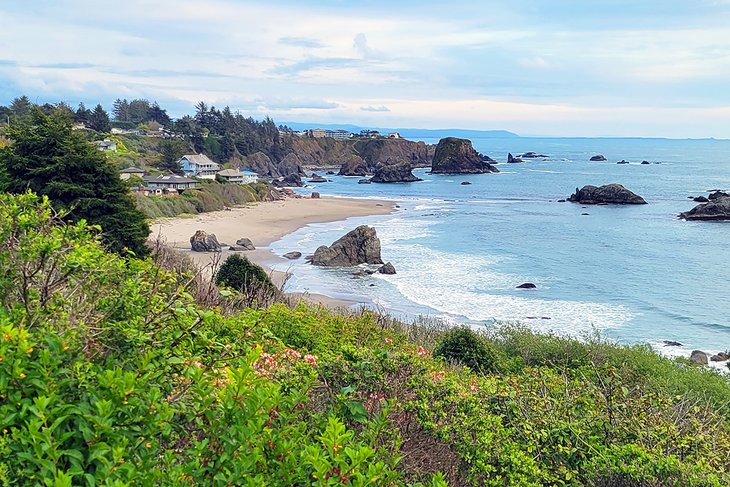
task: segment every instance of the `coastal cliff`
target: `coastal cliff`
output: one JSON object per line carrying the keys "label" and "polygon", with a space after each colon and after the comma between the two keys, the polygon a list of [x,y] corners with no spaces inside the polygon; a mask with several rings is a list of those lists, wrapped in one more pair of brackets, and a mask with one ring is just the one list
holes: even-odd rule
{"label": "coastal cliff", "polygon": [[449,137],[440,140],[435,150],[432,165],[432,173],[437,174],[478,174],[496,172],[500,172],[489,162],[493,162],[490,158],[480,155],[473,147],[471,141],[453,137]]}

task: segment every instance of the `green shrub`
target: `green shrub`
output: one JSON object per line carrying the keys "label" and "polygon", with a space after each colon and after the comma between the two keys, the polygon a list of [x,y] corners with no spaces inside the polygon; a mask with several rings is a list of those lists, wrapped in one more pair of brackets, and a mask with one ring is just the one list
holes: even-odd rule
{"label": "green shrub", "polygon": [[449,362],[465,365],[475,372],[482,373],[493,372],[498,366],[498,358],[496,352],[488,344],[484,338],[469,328],[465,327],[457,327],[445,333],[442,339],[433,352],[434,357],[440,357]]}
{"label": "green shrub", "polygon": [[233,254],[226,259],[217,272],[215,279],[218,286],[225,286],[239,292],[245,300],[245,304],[249,306],[257,305],[266,306],[282,298],[282,293],[273,283],[263,268],[249,261],[247,257]]}

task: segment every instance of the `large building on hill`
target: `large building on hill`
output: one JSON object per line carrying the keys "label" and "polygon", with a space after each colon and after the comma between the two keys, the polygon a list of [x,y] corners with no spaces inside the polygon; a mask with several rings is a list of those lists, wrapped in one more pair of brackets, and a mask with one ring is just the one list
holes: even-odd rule
{"label": "large building on hill", "polygon": [[192,155],[185,155],[178,161],[185,175],[189,177],[195,177],[203,179],[215,179],[216,174],[220,169],[220,165],[214,162],[205,155],[203,154],[196,154]]}
{"label": "large building on hill", "polygon": [[245,184],[254,183],[258,181],[258,175],[254,172],[248,170],[240,171],[233,169],[225,169],[217,173],[218,177],[230,183]]}

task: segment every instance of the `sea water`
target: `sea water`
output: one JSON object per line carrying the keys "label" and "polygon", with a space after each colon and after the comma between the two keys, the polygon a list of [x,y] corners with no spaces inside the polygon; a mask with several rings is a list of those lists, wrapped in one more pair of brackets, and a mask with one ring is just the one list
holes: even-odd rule
{"label": "sea water", "polygon": [[[476,150],[504,162],[509,151],[516,155],[530,150],[547,156],[516,164],[499,164],[500,174],[466,175],[431,175],[426,168],[413,171],[423,182],[400,184],[357,184],[360,178],[328,176],[332,181],[301,190],[304,194],[316,190],[324,196],[379,198],[396,202],[400,208],[392,215],[351,218],[342,222],[309,225],[275,243],[270,247],[278,254],[296,250],[309,255],[320,245],[327,245],[362,223],[374,226],[381,240],[383,260],[393,262],[398,274],[353,278],[351,270],[313,267],[300,260],[281,264],[278,268],[292,273],[289,290],[317,293],[364,302],[404,318],[427,315],[455,322],[490,325],[495,322],[520,322],[538,331],[578,336],[596,332],[621,343],[647,343],[661,349],[663,339],[682,342],[681,354],[697,348],[714,352],[730,348],[729,246],[730,222],[686,222],[676,216],[696,205],[688,196],[706,195],[711,189],[730,189],[730,141],[714,140],[506,138],[473,140]],[[578,186],[619,183],[647,199],[648,205],[590,206],[557,201],[568,197]],[[536,283],[537,290],[516,289],[523,282]],[[604,154],[608,162],[588,162],[594,154]],[[615,164],[622,159],[632,164]]]}

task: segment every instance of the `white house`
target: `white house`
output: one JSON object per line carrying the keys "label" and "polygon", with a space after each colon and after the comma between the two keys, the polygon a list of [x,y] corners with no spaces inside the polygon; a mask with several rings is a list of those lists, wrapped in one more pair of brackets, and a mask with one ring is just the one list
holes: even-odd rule
{"label": "white house", "polygon": [[102,141],[95,141],[94,144],[100,150],[105,152],[109,151],[112,152],[116,152],[117,150],[117,143],[108,139],[106,139]]}
{"label": "white house", "polygon": [[218,176],[223,179],[230,183],[246,184],[258,182],[258,176],[256,173],[249,170],[240,171],[233,169],[225,169],[217,173]]}
{"label": "white house", "polygon": [[185,155],[178,161],[186,176],[193,177],[197,177],[203,179],[215,179],[216,174],[220,169],[220,165],[212,161],[205,154],[198,154],[196,155]]}

